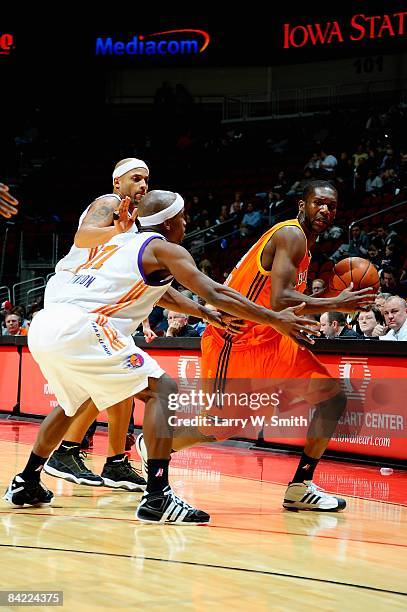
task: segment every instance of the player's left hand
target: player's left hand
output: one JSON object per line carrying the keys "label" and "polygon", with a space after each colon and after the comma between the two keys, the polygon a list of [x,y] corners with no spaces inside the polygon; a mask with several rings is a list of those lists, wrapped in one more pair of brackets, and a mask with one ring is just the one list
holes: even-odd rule
{"label": "player's left hand", "polygon": [[0,215],[7,219],[18,213],[17,207],[19,203],[17,199],[12,196],[9,192],[9,188],[7,185],[0,183]]}
{"label": "player's left hand", "polygon": [[151,343],[156,337],[157,339],[157,334],[148,326],[143,324],[143,330],[144,338],[147,343]]}

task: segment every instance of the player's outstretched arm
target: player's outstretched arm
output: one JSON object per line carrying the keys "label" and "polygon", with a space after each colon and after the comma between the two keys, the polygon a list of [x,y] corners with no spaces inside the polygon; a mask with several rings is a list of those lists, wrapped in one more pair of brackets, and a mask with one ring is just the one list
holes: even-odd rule
{"label": "player's outstretched arm", "polygon": [[160,268],[169,270],[174,277],[183,285],[220,310],[242,319],[250,320],[260,324],[272,325],[281,333],[297,339],[304,338],[303,333],[305,329],[315,333],[315,321],[305,319],[297,316],[297,312],[301,310],[302,305],[276,313],[266,308],[261,307],[253,303],[230,287],[218,284],[198,270],[192,257],[183,247],[162,241],[157,240],[151,242],[143,254],[143,266],[146,271]]}
{"label": "player's outstretched arm", "polygon": [[[106,243],[114,236],[128,230],[133,223],[133,217],[128,219],[128,207],[130,202],[129,198],[124,198],[121,202],[119,206],[116,198],[109,196],[104,198],[99,199],[92,204],[85,218],[75,234],[74,243],[78,248],[93,248]],[[116,209],[119,211],[119,219],[115,221],[113,215]]]}
{"label": "player's outstretched arm", "polygon": [[375,296],[371,288],[364,289],[357,291],[352,291],[353,285],[343,291],[336,297],[325,298],[305,295],[295,290],[298,268],[305,254],[306,242],[302,233],[296,228],[287,227],[277,232],[265,247],[263,253],[265,259],[272,255],[272,276],[271,309],[278,311],[301,302],[305,303],[303,312],[308,314],[332,311],[353,312],[367,306],[373,301]]}

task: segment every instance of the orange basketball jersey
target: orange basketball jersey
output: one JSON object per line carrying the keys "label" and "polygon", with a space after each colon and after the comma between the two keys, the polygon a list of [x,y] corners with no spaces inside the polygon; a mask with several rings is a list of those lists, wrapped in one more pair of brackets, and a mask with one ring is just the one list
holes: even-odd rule
{"label": "orange basketball jersey", "polygon": [[[263,249],[272,236],[283,227],[290,226],[298,227],[305,236],[305,235],[297,219],[292,219],[277,224],[267,230],[242,258],[234,268],[225,282],[225,284],[233,288],[253,302],[263,307],[270,308],[270,302],[272,283],[272,272],[264,269],[261,263]],[[277,332],[270,326],[247,322],[247,326],[243,333],[233,338],[233,349],[244,348],[249,344],[253,345],[263,343],[275,336]],[[297,271],[295,290],[303,293],[307,284],[307,273],[311,257],[307,246]],[[224,334],[220,329],[208,326],[204,333],[211,334],[222,343]]]}

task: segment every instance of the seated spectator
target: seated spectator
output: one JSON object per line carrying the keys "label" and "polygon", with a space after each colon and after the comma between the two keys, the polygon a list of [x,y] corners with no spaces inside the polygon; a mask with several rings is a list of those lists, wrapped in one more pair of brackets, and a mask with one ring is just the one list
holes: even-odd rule
{"label": "seated spectator", "polygon": [[201,272],[207,276],[211,278],[213,274],[212,265],[209,259],[204,259],[199,262],[199,263],[198,267]]}
{"label": "seated spectator", "polygon": [[405,283],[400,283],[399,280],[402,272],[391,266],[387,266],[383,268],[380,277],[380,291],[394,295],[399,295],[404,298],[407,294],[407,287]]}
{"label": "seated spectator", "polygon": [[358,323],[361,333],[361,339],[376,339],[385,334],[388,328],[384,324],[384,319],[378,307],[374,306],[370,306],[369,308],[360,312],[358,318]]}
{"label": "seated spectator", "polygon": [[319,278],[317,278],[312,281],[312,291],[311,295],[315,296],[318,295],[323,294],[326,289],[326,283],[323,279]]}
{"label": "seated spectator", "polygon": [[284,195],[287,191],[288,187],[288,183],[285,176],[285,172],[283,170],[278,173],[278,175],[276,181],[272,188],[272,192],[277,192],[282,198]]}
{"label": "seated spectator", "polygon": [[251,236],[255,234],[257,230],[261,227],[262,223],[262,216],[259,210],[255,210],[254,206],[250,201],[247,205],[247,210],[243,217],[242,222],[240,226],[240,232],[241,236]]}
{"label": "seated spectator", "polygon": [[[229,208],[229,214],[231,214],[237,210],[241,210],[243,208],[244,204],[242,198],[242,192],[237,191],[239,192],[235,192],[235,198],[233,202],[231,204]],[[225,208],[226,216],[227,214],[227,205]],[[222,212],[223,207],[222,205],[221,214]]]}
{"label": "seated spectator", "polygon": [[385,246],[385,252],[381,262],[381,268],[387,267],[391,267],[399,269],[401,263],[399,254],[396,245],[390,243]]}
{"label": "seated spectator", "polygon": [[380,254],[379,250],[376,245],[372,243],[369,247],[368,250],[368,255],[367,257],[370,261],[378,270],[381,268],[382,262],[382,258]]}
{"label": "seated spectator", "polygon": [[315,173],[315,170],[318,170],[320,166],[321,160],[319,154],[315,151],[311,156],[307,163],[305,164],[304,169],[304,173],[306,170],[310,170],[312,175]]}
{"label": "seated spectator", "polygon": [[357,169],[360,164],[368,159],[368,155],[365,149],[363,144],[359,144],[357,148],[357,150],[352,156],[354,168]]}
{"label": "seated spectator", "polygon": [[17,335],[22,336],[26,336],[28,332],[28,327],[22,327],[22,321],[19,315],[13,312],[6,314],[5,320],[5,324],[6,330],[4,335],[17,336]]}
{"label": "seated spectator", "polygon": [[199,337],[198,333],[192,326],[188,324],[188,315],[179,313],[172,311],[168,311],[167,317],[168,323],[168,327],[166,333],[166,337]]}
{"label": "seated spectator", "polygon": [[227,209],[227,205],[222,205],[220,211],[219,215],[215,221],[215,224],[220,224],[228,220],[229,216]]}
{"label": "seated spectator", "polygon": [[383,308],[383,313],[386,324],[389,329],[388,333],[380,337],[380,340],[401,341],[407,341],[407,304],[405,300],[397,295],[395,295],[387,299]]}
{"label": "seated spectator", "polygon": [[383,182],[379,174],[371,168],[368,172],[368,177],[365,183],[365,189],[366,193],[375,196],[379,194],[383,186]]}
{"label": "seated spectator", "polygon": [[320,318],[320,329],[326,338],[332,339],[343,338],[349,338],[358,339],[359,335],[352,329],[348,328],[345,314],[340,312],[324,312]]}
{"label": "seated spectator", "polygon": [[334,177],[336,167],[338,163],[337,159],[334,155],[330,154],[323,150],[322,150],[320,154],[321,159],[320,168],[323,172],[323,177],[327,179]]}
{"label": "seated spectator", "polygon": [[392,297],[392,294],[388,293],[378,293],[375,298],[374,302],[374,306],[376,306],[380,311],[383,317],[383,310],[385,303],[388,298]]}
{"label": "seated spectator", "polygon": [[369,244],[369,237],[362,230],[360,224],[354,224],[351,229],[351,239],[349,245],[349,256],[352,256],[365,258],[368,252]]}
{"label": "seated spectator", "polygon": [[392,229],[391,232],[387,226],[379,225],[376,229],[376,234],[375,241],[381,243],[383,250],[386,245],[391,244],[397,244],[398,240],[398,236],[396,232]]}
{"label": "seated spectator", "polygon": [[399,191],[399,180],[398,175],[394,168],[386,169],[382,174],[383,184],[383,193],[394,195],[397,195]]}

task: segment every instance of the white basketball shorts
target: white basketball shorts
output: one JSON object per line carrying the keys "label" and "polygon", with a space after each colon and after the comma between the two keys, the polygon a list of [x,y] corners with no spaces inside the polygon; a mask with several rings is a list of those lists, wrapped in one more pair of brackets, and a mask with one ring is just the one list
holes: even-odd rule
{"label": "white basketball shorts", "polygon": [[87,399],[92,398],[99,412],[139,392],[148,387],[148,377],[160,378],[165,372],[154,359],[135,345],[132,337],[125,336],[109,324],[108,318],[103,315],[88,314],[73,304],[50,304],[34,317],[28,333],[28,344],[30,351],[52,389],[57,399],[67,416],[73,416]]}

